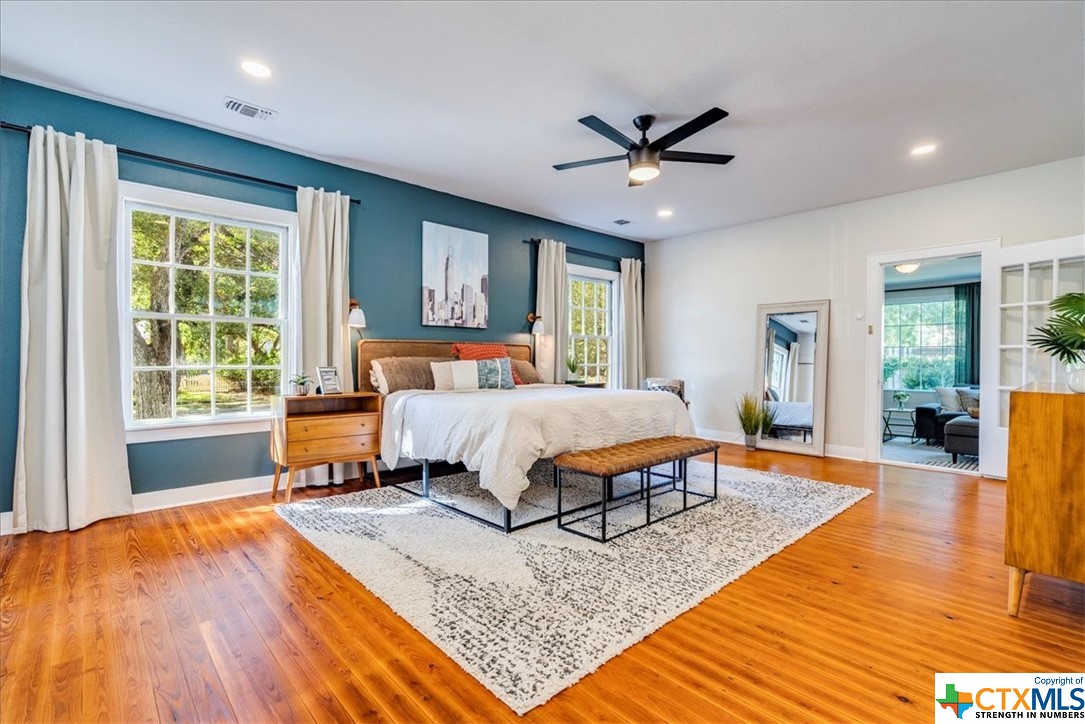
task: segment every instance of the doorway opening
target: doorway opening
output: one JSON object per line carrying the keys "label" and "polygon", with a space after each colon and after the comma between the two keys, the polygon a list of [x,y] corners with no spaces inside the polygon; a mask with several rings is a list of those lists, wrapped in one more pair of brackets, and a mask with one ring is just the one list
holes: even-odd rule
{"label": "doorway opening", "polygon": [[880,458],[887,462],[979,473],[980,310],[981,258],[978,254],[884,264],[881,305],[882,396],[877,424],[881,439]]}

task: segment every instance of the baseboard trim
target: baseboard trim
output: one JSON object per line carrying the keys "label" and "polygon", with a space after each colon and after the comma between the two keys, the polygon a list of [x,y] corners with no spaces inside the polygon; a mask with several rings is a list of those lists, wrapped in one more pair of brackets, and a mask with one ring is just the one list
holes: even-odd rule
{"label": "baseboard trim", "polygon": [[137,494],[133,495],[133,513],[140,513],[237,497],[263,492],[270,493],[273,480],[273,475],[262,476],[211,483]]}
{"label": "baseboard trim", "polygon": [[[825,445],[825,456],[828,457],[857,461],[864,461],[864,449],[860,447],[833,445]],[[745,437],[743,433],[706,429],[697,429],[697,435],[724,443],[740,445],[745,445]]]}

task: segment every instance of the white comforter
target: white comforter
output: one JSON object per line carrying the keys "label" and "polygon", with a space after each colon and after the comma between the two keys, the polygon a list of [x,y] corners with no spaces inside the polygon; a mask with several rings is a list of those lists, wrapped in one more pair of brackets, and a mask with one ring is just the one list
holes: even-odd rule
{"label": "white comforter", "polygon": [[506,508],[513,509],[529,483],[526,474],[535,461],[570,451],[606,446],[650,437],[693,434],[693,425],[684,403],[672,393],[623,390],[582,389],[564,385],[530,385],[511,390],[477,390],[465,392],[402,391],[389,394],[384,403],[381,457],[390,469],[402,458],[463,462],[469,470],[480,472],[480,486],[490,491]]}

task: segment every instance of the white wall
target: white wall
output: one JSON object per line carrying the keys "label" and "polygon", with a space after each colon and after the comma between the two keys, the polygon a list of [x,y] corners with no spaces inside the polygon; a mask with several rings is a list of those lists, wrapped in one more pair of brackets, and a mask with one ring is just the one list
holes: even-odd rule
{"label": "white wall", "polygon": [[829,298],[831,302],[826,444],[828,454],[863,457],[863,390],[866,320],[855,317],[865,312],[866,264],[868,254],[946,245],[1000,237],[1004,246],[1085,234],[1085,156],[955,183],[646,244],[646,346],[648,375],[684,378],[695,423],[703,436],[738,439],[739,429],[733,410],[734,399],[754,386],[756,305]]}

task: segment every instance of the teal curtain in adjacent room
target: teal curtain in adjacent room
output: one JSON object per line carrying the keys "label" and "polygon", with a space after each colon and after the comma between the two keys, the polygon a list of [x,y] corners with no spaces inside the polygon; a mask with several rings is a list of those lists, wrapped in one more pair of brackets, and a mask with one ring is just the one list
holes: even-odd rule
{"label": "teal curtain in adjacent room", "polygon": [[956,356],[955,385],[979,385],[980,343],[980,282],[973,282],[964,284],[955,285],[955,322]]}

